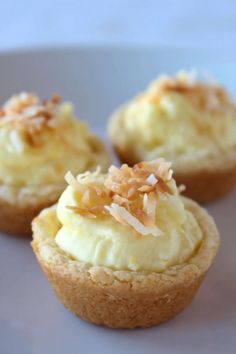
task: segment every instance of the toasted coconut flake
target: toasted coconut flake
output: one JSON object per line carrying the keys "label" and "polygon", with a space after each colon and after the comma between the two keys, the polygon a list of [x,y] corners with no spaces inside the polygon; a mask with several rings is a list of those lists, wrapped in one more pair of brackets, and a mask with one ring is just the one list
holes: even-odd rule
{"label": "toasted coconut flake", "polygon": [[83,194],[82,198],[81,200],[83,204],[88,205],[89,205],[90,201],[90,192],[89,187]]}
{"label": "toasted coconut flake", "polygon": [[153,173],[151,174],[150,174],[148,178],[147,177],[146,181],[149,185],[154,186],[158,181],[158,180]]}
{"label": "toasted coconut flake", "polygon": [[195,72],[193,75],[192,73],[180,72],[174,77],[162,76],[157,80],[150,85],[147,92],[139,96],[139,99],[153,103],[155,103],[159,101],[163,95],[170,93],[168,92],[178,93],[182,95],[195,107],[202,112],[211,113],[215,114],[230,110],[235,112],[236,108],[226,91],[215,82],[216,81],[209,80],[205,82],[197,81]]}
{"label": "toasted coconut flake", "polygon": [[106,196],[106,192],[102,189],[96,186],[91,186],[91,190],[93,190],[95,194],[99,197],[105,198]]}
{"label": "toasted coconut flake", "polygon": [[168,162],[161,158],[162,159],[159,159],[160,162],[156,173],[157,173],[158,177],[159,176],[164,180],[170,180],[171,177],[169,176],[172,176],[172,173],[170,173],[171,162]]}
{"label": "toasted coconut flake", "polygon": [[158,228],[155,226],[151,227],[147,227],[144,225],[135,217],[124,208],[114,203],[113,203],[109,206],[105,206],[105,207],[116,220],[125,224],[129,225],[133,228],[139,233],[145,236],[150,234],[156,237],[162,235],[162,231]]}
{"label": "toasted coconut flake", "polygon": [[111,165],[108,170],[108,172],[111,174],[115,174],[113,175],[120,173],[120,171],[116,166],[112,165]]}
{"label": "toasted coconut flake", "polygon": [[[0,122],[1,125],[6,124],[10,124],[18,129],[23,129],[29,134],[33,135],[38,132],[45,128],[53,129],[57,127],[60,123],[60,121],[57,117],[58,107],[60,100],[58,95],[52,97],[52,99],[47,101],[41,102],[37,96],[31,93],[27,93],[23,92],[16,96],[14,96],[8,101],[5,104],[1,109],[2,115]],[[34,143],[34,140],[31,136],[30,142]]]}
{"label": "toasted coconut flake", "polygon": [[139,188],[138,187],[138,191],[143,192],[145,193],[150,192],[154,189],[154,186],[146,185],[143,186]]}
{"label": "toasted coconut flake", "polygon": [[78,181],[70,171],[68,171],[65,176],[65,181],[77,191],[79,192],[83,192],[85,187],[80,183]]}
{"label": "toasted coconut flake", "polygon": [[143,208],[147,215],[150,216],[151,220],[152,223],[155,224],[156,212],[157,200],[155,194],[153,192],[148,195],[146,193],[143,199]]}
{"label": "toasted coconut flake", "polygon": [[93,219],[97,217],[96,215],[91,212],[87,209],[80,208],[75,206],[66,206],[66,208],[71,210],[76,213],[81,215],[82,216]]}
{"label": "toasted coconut flake", "polygon": [[91,207],[88,209],[88,210],[97,215],[97,216],[102,214],[103,215],[107,214],[107,213],[103,205],[99,205]]}
{"label": "toasted coconut flake", "polygon": [[159,178],[159,181],[157,185],[156,189],[159,190],[160,193],[167,194],[171,194],[169,195],[173,194],[173,192],[167,183],[161,178]]}
{"label": "toasted coconut flake", "polygon": [[86,177],[90,176],[90,172],[80,175],[77,180],[69,171],[65,178],[69,185],[82,193],[79,209],[71,208],[76,212],[85,217],[87,216],[91,218],[97,217],[103,215],[110,215],[123,225],[128,225],[142,235],[147,235],[160,236],[162,233],[156,225],[156,215],[158,199],[160,195],[165,194],[165,197],[174,193],[169,182],[172,177],[172,170],[170,170],[170,163],[163,160],[165,159],[159,159],[155,161],[139,163],[132,168],[123,164],[119,170],[116,166],[111,166],[107,175],[105,176],[103,181],[96,184],[90,182],[86,183]]}
{"label": "toasted coconut flake", "polygon": [[135,194],[136,190],[134,187],[132,187],[128,189],[127,193],[127,197],[129,198],[133,196]]}
{"label": "toasted coconut flake", "polygon": [[143,197],[143,209],[146,213],[147,211],[148,197],[147,193],[145,193]]}
{"label": "toasted coconut flake", "polygon": [[116,194],[113,196],[113,201],[118,204],[120,205],[124,205],[122,204],[127,205],[131,203],[131,202],[128,198],[122,197]]}
{"label": "toasted coconut flake", "polygon": [[171,180],[171,179],[173,175],[173,170],[171,169],[170,168],[167,174],[167,179],[168,181]]}
{"label": "toasted coconut flake", "polygon": [[[116,209],[117,209],[116,206],[120,208],[123,208],[125,211],[126,209],[122,207],[119,207],[117,204],[113,203],[109,206],[107,205],[104,206],[105,210],[107,210],[110,214],[112,216],[119,222],[124,225],[126,225],[127,224],[123,217],[120,214]],[[115,208],[114,206],[115,204]]]}

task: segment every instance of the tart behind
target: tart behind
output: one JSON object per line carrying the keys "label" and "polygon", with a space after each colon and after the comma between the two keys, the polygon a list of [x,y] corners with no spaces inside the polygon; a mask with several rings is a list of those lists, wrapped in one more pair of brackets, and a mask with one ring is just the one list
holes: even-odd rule
{"label": "tart behind", "polygon": [[201,203],[207,203],[217,200],[232,190],[236,184],[236,106],[225,89],[215,82],[206,82],[198,80],[192,73],[181,72],[174,76],[161,76],[149,86],[147,90],[136,97],[119,109],[111,116],[108,128],[109,134],[116,152],[121,161],[131,166],[143,160],[152,160],[161,156],[173,162],[176,183],[186,185],[185,195]]}
{"label": "tart behind", "polygon": [[61,103],[59,95],[53,95],[51,99],[42,101],[36,94],[22,92],[14,96],[4,104],[0,111],[0,206],[1,210],[0,219],[0,231],[19,235],[31,235],[31,220],[44,208],[54,204],[65,187],[64,175],[69,168],[77,167],[76,173],[95,169],[99,163],[105,171],[109,166],[110,158],[103,143],[89,132],[85,124],[75,118],[72,105],[68,103]]}

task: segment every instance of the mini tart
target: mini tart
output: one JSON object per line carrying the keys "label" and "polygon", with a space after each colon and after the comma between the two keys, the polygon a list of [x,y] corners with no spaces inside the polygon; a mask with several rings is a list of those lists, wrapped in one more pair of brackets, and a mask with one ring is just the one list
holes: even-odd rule
{"label": "mini tart", "polygon": [[44,208],[54,204],[65,187],[64,174],[72,166],[77,164],[77,168],[74,172],[79,173],[89,169],[95,169],[99,163],[105,171],[109,165],[110,159],[104,146],[100,140],[89,133],[84,123],[77,121],[73,114],[73,106],[69,103],[60,104],[60,96],[54,95],[51,100],[40,101],[36,94],[22,93],[11,98],[0,110],[0,162],[1,166],[0,175],[0,231],[18,235],[31,235],[31,220]]}
{"label": "mini tart", "polygon": [[151,85],[146,92],[140,95],[116,111],[110,119],[108,130],[115,150],[121,161],[132,166],[142,160],[151,160],[162,156],[172,161],[177,184],[186,186],[185,195],[201,203],[211,202],[223,196],[231,190],[236,184],[236,107],[224,89],[214,83],[204,83],[199,81],[191,74],[180,73],[175,77],[161,77]]}
{"label": "mini tart", "polygon": [[[185,208],[185,212],[191,213],[201,232],[201,242],[197,244],[192,254],[182,262],[172,265],[161,271],[151,271],[144,269],[130,270],[94,264],[76,259],[59,247],[56,241],[57,236],[62,226],[58,218],[58,205],[54,206],[41,212],[33,222],[33,237],[32,246],[38,260],[44,272],[59,298],[68,309],[83,319],[93,323],[115,328],[132,328],[153,326],[170,319],[179,313],[190,303],[214,259],[219,245],[219,235],[213,220],[206,211],[197,204],[189,199],[177,195],[179,203]],[[85,207],[70,210],[71,213],[79,213],[82,218],[92,218],[97,224],[99,231],[98,210]],[[158,178],[157,174],[152,173],[148,181],[158,194],[170,193],[160,187],[153,177]],[[66,176],[72,187],[80,189],[82,185],[75,187],[81,179],[76,180]],[[129,230],[130,234],[134,232],[128,219],[126,219],[124,231]],[[144,182],[141,194],[146,193],[150,196],[147,191],[148,186]],[[151,237],[143,233],[134,235],[134,243],[136,237]],[[148,227],[155,233],[153,226],[150,221],[146,220]],[[125,166],[121,172],[129,174],[128,167]],[[165,186],[175,189],[176,187],[167,182]],[[115,221],[119,223],[119,218],[114,215]],[[125,181],[122,188],[130,183]],[[129,257],[128,253],[119,257]],[[60,198],[59,204],[63,202],[63,197]],[[163,237],[157,233],[154,237]],[[144,219],[138,221],[145,224]],[[124,197],[124,193],[117,194]],[[142,257],[148,257],[145,253]],[[167,179],[171,178],[169,173]],[[164,200],[169,197],[165,195]],[[141,168],[146,167],[146,163]],[[90,213],[94,213],[93,218]]]}

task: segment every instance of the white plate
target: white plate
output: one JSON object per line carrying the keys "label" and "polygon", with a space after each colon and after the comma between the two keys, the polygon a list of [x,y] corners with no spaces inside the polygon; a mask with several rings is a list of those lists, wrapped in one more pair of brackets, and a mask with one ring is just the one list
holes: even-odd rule
{"label": "white plate", "polygon": [[[215,218],[222,237],[221,247],[215,263],[192,303],[185,311],[174,319],[160,326],[142,330],[112,330],[92,325],[81,320],[66,310],[57,299],[38,265],[27,240],[0,234],[0,354],[30,354],[99,353],[103,354],[124,353],[199,354],[236,353],[236,234],[236,191],[222,200],[209,206],[209,211]],[[107,117],[115,107],[146,86],[149,81],[162,71],[173,73],[178,69],[195,67],[210,70],[225,84],[236,93],[236,61],[231,61],[208,54],[195,51],[168,49],[134,48],[81,48],[71,49],[44,50],[21,53],[8,53],[0,56],[0,76],[1,80],[0,101],[2,102],[12,94],[24,90],[32,90],[47,98],[54,91],[61,93],[64,98],[73,100],[76,106],[78,115],[89,122],[92,128],[104,134]]]}

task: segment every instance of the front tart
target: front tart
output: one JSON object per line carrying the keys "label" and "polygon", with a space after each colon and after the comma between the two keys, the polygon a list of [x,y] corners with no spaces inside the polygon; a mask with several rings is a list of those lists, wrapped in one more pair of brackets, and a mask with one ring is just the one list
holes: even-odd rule
{"label": "front tart", "polygon": [[236,106],[223,88],[214,82],[206,82],[198,81],[193,73],[180,72],[174,77],[162,76],[152,83],[146,91],[126,104],[115,112],[110,119],[108,130],[115,149],[122,162],[132,165],[143,160],[152,160],[160,156],[172,161],[177,183],[186,185],[185,195],[201,203],[211,202],[221,197],[231,190],[236,185]]}
{"label": "front tart", "polygon": [[31,221],[42,209],[55,203],[65,187],[64,175],[69,168],[76,174],[86,170],[95,169],[99,163],[105,171],[110,163],[110,159],[101,141],[90,133],[84,123],[77,121],[73,113],[73,106],[69,103],[61,104],[59,95],[55,95],[49,100],[41,101],[35,94],[27,93],[22,93],[11,98],[0,110],[0,211],[0,230],[17,235],[31,235]]}
{"label": "front tart", "polygon": [[162,159],[148,163],[141,163],[131,168],[124,164],[119,170],[112,166],[106,176],[98,172],[84,174],[75,178],[70,173],[65,177],[69,184],[56,205],[42,211],[33,222],[33,236],[32,247],[43,270],[59,298],[68,309],[82,318],[93,323],[116,328],[124,328],[147,327],[158,324],[171,318],[183,310],[191,301],[213,261],[219,245],[219,235],[213,220],[204,209],[189,199],[180,196],[168,164]]}

